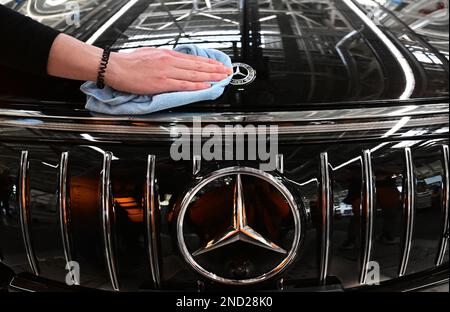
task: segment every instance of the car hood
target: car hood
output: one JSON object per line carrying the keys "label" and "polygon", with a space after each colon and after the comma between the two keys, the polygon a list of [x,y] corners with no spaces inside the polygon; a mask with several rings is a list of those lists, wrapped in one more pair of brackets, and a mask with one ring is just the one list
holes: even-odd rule
{"label": "car hood", "polygon": [[[218,49],[229,55],[233,61],[250,66],[256,73],[256,78],[246,85],[230,85],[218,100],[189,105],[190,109],[197,107],[201,109],[280,110],[322,105],[377,102],[448,97],[448,53],[433,47],[423,40],[392,15],[389,23],[376,24],[369,18],[357,1],[261,1],[174,1],[137,1],[113,2],[116,10],[108,14],[100,7],[89,11],[82,19],[82,27],[64,29],[69,33],[98,46],[111,45],[115,51],[129,52],[142,47],[155,47],[171,49],[181,44],[196,44],[201,47]],[[105,1],[105,6],[111,7],[109,1]],[[398,35],[401,28],[404,35]]]}

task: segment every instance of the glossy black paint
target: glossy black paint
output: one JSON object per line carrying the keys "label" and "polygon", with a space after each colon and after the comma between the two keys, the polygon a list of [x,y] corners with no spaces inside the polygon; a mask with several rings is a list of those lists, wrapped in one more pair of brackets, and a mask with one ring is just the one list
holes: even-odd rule
{"label": "glossy black paint", "polygon": [[[98,46],[113,45],[113,49],[124,52],[141,47],[161,47],[171,49],[182,44],[197,44],[203,47],[219,49],[229,55],[233,61],[247,63],[257,71],[257,79],[249,85],[241,87],[228,86],[224,94],[218,100],[190,105],[188,109],[215,110],[272,110],[300,109],[307,106],[322,104],[332,105],[371,101],[444,97],[448,96],[448,49],[441,39],[425,40],[396,18],[390,15],[382,20],[382,30],[407,61],[407,66],[399,63],[391,48],[342,1],[332,2],[262,1],[250,0],[246,1],[221,1],[213,4],[211,8],[193,6],[188,3],[152,2],[140,1],[96,41]],[[38,98],[47,100],[60,99],[77,103],[82,107],[84,98],[78,90],[79,84],[53,79],[31,78],[29,82],[16,91],[17,80],[24,77],[4,69],[0,79],[5,80],[0,95]],[[106,20],[110,15],[100,8],[95,9],[87,5],[93,20],[84,20],[79,29],[65,28],[63,20],[57,23],[54,18],[43,19],[49,24],[83,39],[87,40],[99,21]],[[407,80],[412,80],[413,88],[404,94],[408,84]],[[113,12],[122,2],[114,2],[114,6],[107,4]],[[33,8],[16,8],[25,14]],[[376,7],[366,10],[378,12]],[[63,8],[53,7],[52,12]]]}
{"label": "glossy black paint", "polygon": [[[113,25],[123,33],[106,32],[96,44],[114,43],[114,49],[129,49],[142,46],[159,46],[172,47],[185,42],[219,48],[236,60],[250,63],[258,72],[258,80],[241,90],[230,86],[220,99],[146,117],[117,119],[94,115],[82,109],[83,100],[75,84],[64,81],[28,81],[33,88],[20,84],[7,71],[7,81],[0,90],[0,176],[1,186],[0,260],[17,273],[29,271],[18,220],[17,188],[20,152],[27,149],[30,156],[32,234],[43,278],[64,283],[66,274],[56,199],[60,157],[62,152],[69,151],[69,190],[74,259],[81,265],[81,286],[111,290],[106,267],[101,228],[99,184],[104,151],[111,151],[115,157],[112,163],[112,192],[116,213],[116,246],[122,290],[153,289],[145,248],[143,204],[147,155],[156,155],[156,173],[160,198],[160,239],[163,289],[206,290],[222,287],[206,280],[194,272],[180,256],[169,217],[177,202],[194,182],[191,161],[175,161],[170,158],[171,131],[154,134],[145,130],[169,128],[183,123],[191,127],[189,117],[213,111],[219,125],[255,123],[305,127],[316,125],[329,126],[331,131],[290,132],[280,135],[279,153],[284,155],[284,179],[299,195],[305,206],[305,231],[299,256],[287,271],[257,289],[280,289],[280,278],[285,288],[318,285],[319,271],[320,219],[319,154],[327,151],[330,159],[334,206],[332,218],[333,229],[328,284],[341,284],[346,289],[359,286],[358,276],[361,264],[361,166],[359,160],[342,165],[358,156],[363,149],[372,149],[377,192],[372,260],[380,262],[382,284],[398,276],[405,220],[402,204],[404,193],[404,171],[403,148],[412,147],[416,181],[416,218],[410,262],[402,289],[412,289],[416,278],[422,283],[426,279],[414,273],[434,268],[442,227],[443,168],[441,146],[448,143],[448,63],[445,49],[435,48],[406,28],[409,37],[401,37],[406,27],[395,19],[384,21],[384,31],[405,56],[413,70],[416,86],[409,99],[398,100],[405,83],[398,64],[380,40],[351,12],[340,2],[335,9],[330,3],[308,3],[300,5],[293,2],[273,1],[273,7],[262,1],[225,1],[209,13],[223,19],[212,18],[195,12],[186,20],[175,21],[191,10],[190,6],[170,5],[169,9],[156,2],[144,6],[141,0],[131,14]],[[300,119],[298,112],[304,109],[380,107],[392,109],[384,118],[367,116],[354,118],[349,114],[340,119],[335,111],[325,118]],[[351,130],[367,121],[400,122],[403,118],[411,118],[415,125],[406,124],[394,134],[386,135],[391,127]],[[258,161],[202,162],[202,173],[234,165],[259,166]],[[408,114],[416,107],[428,107],[435,103],[447,104],[447,112]],[[359,30],[340,52],[335,45],[353,30]],[[99,18],[82,26],[95,27],[104,16],[99,8],[92,12]],[[291,110],[292,119],[280,120],[273,112]],[[233,120],[219,121],[237,111],[247,112]],[[268,112],[263,122],[251,115],[255,111]],[[435,269],[448,274],[448,246],[444,265]],[[432,61],[413,59],[419,49]],[[441,117],[439,122],[427,124],[419,119]],[[301,13],[303,17],[285,14],[289,11]],[[340,132],[330,128],[347,124]],[[152,25],[152,32],[138,27]],[[61,29],[73,34],[83,30]],[[335,14],[334,24],[330,24],[331,14]]]}

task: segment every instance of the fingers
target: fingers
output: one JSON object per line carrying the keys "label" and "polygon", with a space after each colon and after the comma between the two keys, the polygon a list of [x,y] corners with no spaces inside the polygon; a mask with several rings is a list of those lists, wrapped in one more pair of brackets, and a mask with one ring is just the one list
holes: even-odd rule
{"label": "fingers", "polygon": [[208,58],[189,55],[181,53],[174,51],[171,52],[175,52],[173,60],[173,64],[174,66],[182,69],[199,71],[200,72],[213,73],[228,74],[228,75],[232,73],[232,69],[227,67],[222,63],[218,61]]}
{"label": "fingers", "polygon": [[174,58],[172,64],[175,67],[181,69],[199,72],[207,73],[224,74],[228,75],[232,73],[232,72],[231,68],[228,68],[222,64],[219,65],[202,62],[195,61],[191,61],[183,59],[178,58]]}
{"label": "fingers", "polygon": [[224,79],[228,76],[227,74],[219,73],[210,73],[192,70],[187,70],[178,68],[174,68],[169,74],[168,77],[174,79],[187,81],[194,82],[205,82],[220,81]]}
{"label": "fingers", "polygon": [[166,86],[167,90],[165,91],[195,91],[200,90],[207,89],[212,86],[208,83],[200,82],[193,82],[181,80],[173,79],[171,79],[170,78],[166,80]]}
{"label": "fingers", "polygon": [[190,55],[188,54],[175,51],[169,51],[172,56],[183,59],[193,61],[203,62],[216,65],[223,65],[222,63],[216,60],[206,57]]}

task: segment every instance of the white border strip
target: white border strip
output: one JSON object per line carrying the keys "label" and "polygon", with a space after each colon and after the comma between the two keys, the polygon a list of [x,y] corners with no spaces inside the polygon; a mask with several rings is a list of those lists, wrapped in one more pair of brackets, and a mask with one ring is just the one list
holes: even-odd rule
{"label": "white border strip", "polygon": [[108,28],[127,12],[130,8],[136,4],[139,0],[131,0],[125,5],[114,15],[104,24],[85,42],[92,45]]}
{"label": "white border strip", "polygon": [[343,0],[344,3],[361,18],[364,23],[375,33],[386,46],[390,51],[399,64],[403,71],[405,78],[406,83],[405,88],[403,92],[399,98],[400,100],[409,99],[414,91],[415,85],[415,79],[413,71],[408,62],[401,52],[397,48],[388,38],[369,17],[352,2],[352,0]]}

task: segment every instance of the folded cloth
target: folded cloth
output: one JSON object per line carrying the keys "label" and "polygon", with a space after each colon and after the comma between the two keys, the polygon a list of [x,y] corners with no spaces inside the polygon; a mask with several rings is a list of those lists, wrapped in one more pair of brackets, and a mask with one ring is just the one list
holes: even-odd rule
{"label": "folded cloth", "polygon": [[[98,89],[95,82],[87,82],[82,85],[80,89],[87,95],[87,100],[86,109],[99,113],[115,115],[142,115],[201,101],[217,99],[223,92],[225,87],[230,83],[232,77],[231,75],[219,82],[211,82],[211,87],[207,89],[196,91],[190,91],[172,92],[153,95],[139,95],[121,92],[107,86],[103,89]],[[211,58],[221,62],[228,67],[232,66],[230,58],[224,53],[220,51],[212,49],[204,49],[194,45],[183,45],[175,48],[174,50],[183,53]]]}

